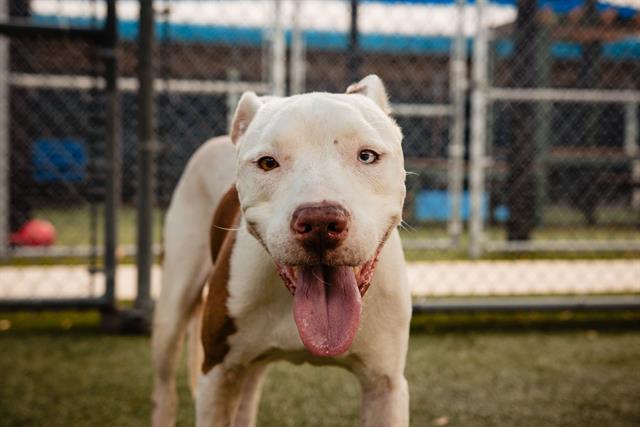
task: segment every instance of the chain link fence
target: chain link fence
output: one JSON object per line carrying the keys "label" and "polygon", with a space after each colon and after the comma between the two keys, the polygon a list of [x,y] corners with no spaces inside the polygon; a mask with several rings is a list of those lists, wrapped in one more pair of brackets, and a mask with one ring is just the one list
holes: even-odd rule
{"label": "chain link fence", "polygon": [[[113,71],[109,34],[94,17],[73,28],[49,25],[49,17],[39,14],[37,5],[26,0],[2,1],[2,37],[0,48],[0,111],[2,115],[0,130],[2,177],[0,181],[0,260],[3,264],[0,283],[0,304],[21,308],[48,306],[79,308],[98,307],[108,309],[113,305],[113,262],[104,255],[114,244],[110,232],[108,212],[113,200],[109,195],[114,182],[110,174],[114,162],[110,157],[116,132],[110,124],[116,119],[112,109],[114,99],[105,82],[107,68]],[[62,257],[66,260],[54,268],[29,268],[22,264],[59,264]]]}
{"label": "chain link fence", "polygon": [[[311,91],[343,92],[349,83],[371,72],[381,76],[391,97],[393,115],[403,129],[408,192],[402,233],[416,297],[532,296],[531,295],[636,294],[640,292],[640,151],[638,137],[640,86],[640,7],[635,1],[155,1],[155,118],[154,252],[160,253],[162,215],[190,155],[209,137],[226,133],[234,107],[242,91],[286,95]],[[5,39],[11,53],[0,72],[5,89],[10,91],[4,130],[12,156],[1,156],[13,166],[5,189],[10,188],[11,205],[1,213],[3,220],[24,223],[24,219],[46,218],[56,229],[55,245],[39,248],[24,245],[4,245],[0,298],[15,297],[16,289],[25,289],[21,296],[38,295],[33,283],[46,282],[49,273],[40,268],[17,268],[28,256],[52,264],[59,255],[79,257],[87,276],[94,277],[103,263],[105,185],[99,172],[104,169],[105,112],[100,50],[90,43]],[[115,184],[118,191],[118,255],[124,260],[135,254],[135,209],[140,185],[139,148],[137,133],[138,1],[118,0],[121,174]],[[19,3],[32,23],[90,28],[104,24],[107,2],[97,0],[27,0]],[[135,295],[136,268],[127,264],[118,268],[118,296],[132,298]],[[77,283],[77,267],[58,267],[51,293],[62,295],[63,284]],[[28,209],[21,209],[14,195],[26,196]],[[585,258],[614,258],[615,260],[588,261]],[[13,220],[24,210],[27,214],[23,220]]]}
{"label": "chain link fence", "polygon": [[[637,205],[638,174],[638,74],[633,69],[638,66],[638,2],[599,2],[592,0],[572,2],[520,0],[510,5],[481,1],[475,3],[476,30],[473,40],[473,60],[469,184],[471,204],[469,253],[473,257],[494,253],[517,258],[535,258],[542,254],[554,261],[520,262],[496,277],[495,273],[505,266],[493,264],[482,279],[472,280],[474,291],[488,285],[490,294],[561,295],[583,296],[587,294],[637,293],[640,270],[638,263],[640,209]],[[608,304],[607,300],[557,299],[548,301],[548,307]],[[613,252],[631,261],[582,262],[574,258],[604,257]],[[507,22],[491,22],[496,9],[507,6],[512,17]],[[517,270],[528,263],[534,264],[529,268]]]}
{"label": "chain link fence", "polygon": [[486,43],[487,54],[481,66],[485,66],[487,103],[486,138],[484,171],[482,216],[486,229],[486,250],[533,250],[581,251],[637,250],[640,236],[639,174],[638,103],[640,99],[640,63],[638,14],[635,9],[588,1],[570,8],[565,2],[518,1],[514,22],[488,28],[486,39],[476,38],[475,43]]}

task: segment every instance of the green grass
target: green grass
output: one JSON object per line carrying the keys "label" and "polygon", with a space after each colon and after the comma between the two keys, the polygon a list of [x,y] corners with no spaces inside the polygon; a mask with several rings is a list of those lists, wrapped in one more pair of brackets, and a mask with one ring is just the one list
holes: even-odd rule
{"label": "green grass", "polygon": [[[56,229],[56,245],[88,245],[90,241],[91,219],[89,206],[75,206],[71,208],[42,208],[34,211],[34,217],[50,221]],[[134,207],[126,206],[119,209],[118,222],[118,242],[122,245],[130,245],[136,243],[136,211]],[[161,211],[157,209],[154,213],[154,238],[156,242],[160,242],[162,216]],[[98,224],[98,243],[103,243],[103,213],[101,207],[97,214]]]}
{"label": "green grass", "polygon": [[[533,240],[640,240],[640,227],[634,226],[631,220],[625,222],[625,226],[606,225],[591,227],[585,225],[578,215],[565,209],[555,208],[548,211],[551,218],[568,218],[571,223],[566,225],[547,226],[536,229],[533,235]],[[77,206],[72,208],[50,208],[36,210],[35,216],[52,222],[56,228],[58,245],[88,245],[90,241],[90,212],[88,206]],[[607,251],[579,252],[562,252],[502,253],[498,252],[484,253],[483,259],[517,259],[522,258],[561,259],[640,258],[640,251],[616,252]],[[468,259],[468,232],[461,236],[460,249],[450,250],[406,250],[406,256],[410,261],[427,260],[459,260]],[[136,240],[136,212],[133,207],[125,206],[120,209],[118,221],[118,237],[120,245],[133,245]],[[423,224],[415,227],[407,227],[401,231],[402,239],[447,239],[446,227],[442,224]],[[69,264],[87,264],[86,258],[31,258],[0,260],[0,265],[32,265]],[[162,242],[162,225],[163,217],[161,209],[155,209],[154,214],[154,243]],[[504,240],[506,235],[503,227],[491,227],[486,230],[488,238],[492,240]],[[103,241],[103,225],[101,219],[98,225],[98,245]],[[135,261],[130,257],[122,257],[119,262],[128,263]],[[612,215],[617,211],[607,212]]]}
{"label": "green grass", "polygon": [[[631,313],[624,323],[611,328],[583,324],[563,331],[524,326],[518,330],[474,328],[472,321],[464,328],[438,328],[436,333],[417,333],[443,321],[429,316],[418,319],[411,339],[406,372],[410,383],[412,426],[429,426],[446,421],[453,426],[640,426],[640,332],[637,313]],[[33,313],[0,314],[0,426],[148,426],[150,386],[149,341],[147,337],[107,335],[96,331],[98,316],[94,313]],[[360,394],[357,382],[350,374],[335,368],[294,367],[282,362],[271,367],[260,408],[259,426],[356,426]],[[193,425],[193,410],[186,384],[185,371],[182,367],[179,380],[181,404],[179,426]]]}
{"label": "green grass", "polygon": [[[626,222],[627,225],[609,225],[589,226],[567,214],[570,221],[566,223],[552,222],[556,224],[538,228],[533,233],[533,240],[584,240],[588,239],[599,240],[619,240],[640,239],[640,228],[632,222]],[[64,245],[89,245],[90,213],[88,206],[78,206],[71,208],[54,208],[40,209],[35,212],[35,217],[48,220],[55,226],[57,235],[57,244]],[[118,235],[119,243],[123,245],[135,244],[136,238],[136,212],[134,207],[127,206],[120,209],[118,220]],[[410,226],[402,232],[404,238],[411,239],[442,239],[447,237],[446,227],[439,223]],[[160,242],[163,217],[161,209],[155,209],[154,214],[154,240]],[[486,229],[487,237],[493,240],[503,240],[507,237],[504,228],[496,226]],[[102,243],[102,212],[99,211],[98,241]],[[462,244],[466,245],[468,237],[466,233],[462,236]]]}

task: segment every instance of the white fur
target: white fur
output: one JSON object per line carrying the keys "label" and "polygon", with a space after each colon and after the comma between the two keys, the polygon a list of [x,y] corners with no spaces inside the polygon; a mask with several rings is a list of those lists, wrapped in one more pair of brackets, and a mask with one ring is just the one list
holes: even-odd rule
{"label": "white fur", "polygon": [[[403,373],[407,348],[411,304],[400,240],[396,227],[400,218],[405,192],[400,130],[386,114],[387,98],[379,78],[371,75],[357,84],[368,89],[355,90],[353,95],[316,93],[266,101],[246,93],[239,104],[232,127],[235,148],[228,139],[216,139],[206,143],[192,158],[176,190],[168,213],[165,231],[166,247],[162,293],[156,309],[153,337],[153,353],[155,370],[153,426],[174,426],[176,412],[175,373],[185,327],[201,300],[202,285],[210,268],[207,233],[214,210],[222,195],[235,179],[244,216],[231,257],[228,309],[238,331],[228,338],[230,349],[223,362],[199,378],[196,402],[197,424],[201,426],[254,426],[265,366],[273,360],[288,360],[294,363],[333,364],[345,367],[357,376],[363,387],[362,422],[364,426],[408,426],[408,387]],[[389,230],[372,283],[364,298],[360,327],[352,346],[343,356],[332,358],[313,357],[302,345],[292,314],[292,298],[275,271],[274,261],[290,265],[304,263],[304,253],[298,246],[289,229],[292,212],[301,204],[322,201],[338,202],[351,214],[351,224],[346,242],[330,254],[330,260],[341,265],[360,265],[372,258]],[[369,165],[358,162],[358,151],[369,148],[382,155],[379,162]],[[257,167],[256,162],[262,156],[273,156],[281,166],[268,172]],[[229,160],[236,157],[236,166]]]}

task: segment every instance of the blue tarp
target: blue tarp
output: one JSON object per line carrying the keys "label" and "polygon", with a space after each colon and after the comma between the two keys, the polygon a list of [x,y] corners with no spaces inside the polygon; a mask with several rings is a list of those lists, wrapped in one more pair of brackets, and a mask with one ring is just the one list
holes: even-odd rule
{"label": "blue tarp", "polygon": [[[585,0],[538,0],[538,4],[540,8],[549,8],[558,14],[565,14],[585,4]],[[402,3],[446,5],[454,4],[456,0],[364,0],[364,2],[379,3]],[[626,7],[616,6],[604,1],[600,1],[597,5],[598,11],[605,11],[611,9],[617,10],[620,15],[626,18],[633,16],[638,11],[631,7]],[[490,0],[490,4],[510,5],[515,7],[517,4],[517,0]],[[467,0],[467,4],[475,4],[475,0]]]}
{"label": "blue tarp", "polygon": [[[263,43],[264,31],[260,28],[245,28],[188,24],[169,24],[170,40],[175,41],[235,45],[240,46],[259,46]],[[363,33],[360,38],[362,49],[366,52],[449,55],[451,39],[445,36],[416,36],[373,34]],[[339,32],[305,31],[305,40],[309,49],[330,50],[344,50],[348,48],[348,34]],[[640,58],[640,38],[632,38],[603,44],[603,56],[608,59],[621,60]],[[580,57],[582,50],[580,43],[558,42],[552,46],[552,57],[559,59],[575,59]],[[131,21],[119,21],[120,37],[125,40],[137,40],[138,23]],[[497,45],[497,54],[503,57],[511,55],[513,48],[512,42],[504,40]],[[52,16],[33,16],[33,20],[39,24],[59,25],[62,20]],[[63,21],[66,25],[78,27],[88,27],[91,21],[87,18],[70,18]],[[161,39],[168,25],[156,23],[155,34]],[[472,40],[469,40],[469,54],[472,48]]]}
{"label": "blue tarp", "polygon": [[85,146],[80,140],[68,138],[57,139],[53,138],[43,138],[38,140],[34,143],[32,152],[33,174],[34,180],[39,183],[68,182],[80,182],[84,180],[86,176],[86,170],[88,163],[88,157]]}
{"label": "blue tarp", "polygon": [[[265,33],[262,28],[213,25],[205,25],[193,23],[156,23],[155,33],[160,40],[166,38],[173,41],[221,44],[240,46],[260,46],[264,41]],[[418,35],[361,33],[360,38],[361,47],[366,52],[449,55],[452,38],[442,35],[424,36]],[[328,50],[344,50],[348,48],[348,34],[345,32],[304,30],[305,41],[309,49]],[[636,59],[640,58],[640,38],[630,38],[603,44],[603,58],[618,60]],[[97,23],[89,17],[62,17],[47,15],[34,15],[31,19],[40,24],[58,25],[62,24],[74,27],[87,27]],[[575,59],[581,57],[582,49],[580,43],[556,42],[551,47],[553,57],[559,59]],[[539,7],[550,7],[557,13],[566,13],[583,4],[584,0],[538,0]],[[127,40],[137,39],[138,21],[120,20],[118,25],[121,38]],[[370,3],[406,3],[444,5],[453,4],[456,0],[363,0]],[[628,7],[615,7],[606,2],[599,2],[598,7],[602,10],[614,8],[623,16],[633,16],[637,11]],[[502,57],[512,55],[513,43],[508,40],[503,40],[497,44],[497,54]],[[516,6],[517,0],[495,0],[490,3]],[[469,40],[469,54],[472,49],[472,40]],[[290,40],[291,36],[290,31],[286,36]]]}

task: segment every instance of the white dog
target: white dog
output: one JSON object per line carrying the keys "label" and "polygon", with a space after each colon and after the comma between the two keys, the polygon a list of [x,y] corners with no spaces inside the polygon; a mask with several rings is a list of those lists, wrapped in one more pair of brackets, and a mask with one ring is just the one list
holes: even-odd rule
{"label": "white dog", "polygon": [[[194,154],[177,186],[166,219],[163,285],[154,320],[152,345],[155,372],[153,426],[173,426],[177,409],[175,376],[185,332],[190,323],[191,386],[197,385],[196,408],[197,426],[254,426],[266,364],[276,360],[346,367],[362,382],[362,425],[371,426],[407,427],[409,422],[408,386],[403,376],[412,306],[398,230],[405,194],[405,176],[400,129],[390,116],[386,92],[380,78],[372,75],[349,87],[346,94],[313,93],[283,98],[260,98],[248,91],[240,99],[232,124],[231,137],[211,139]],[[203,298],[203,286],[208,279],[208,294]]]}

